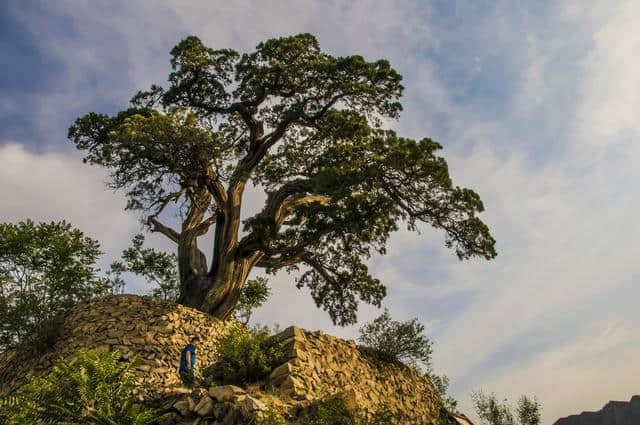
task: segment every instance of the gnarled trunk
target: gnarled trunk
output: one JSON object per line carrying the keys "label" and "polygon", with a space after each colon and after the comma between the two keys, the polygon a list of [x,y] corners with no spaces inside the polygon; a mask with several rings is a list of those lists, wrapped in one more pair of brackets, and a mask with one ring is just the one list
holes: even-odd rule
{"label": "gnarled trunk", "polygon": [[[240,292],[245,283],[252,268],[262,255],[254,253],[248,257],[241,257],[235,244],[231,244],[231,248],[218,238],[219,233],[217,232],[211,269],[207,270],[206,256],[198,247],[196,237],[181,237],[178,246],[178,262],[181,285],[181,296],[178,301],[182,304],[210,314],[222,320],[226,320],[233,312],[240,296]],[[221,218],[217,225],[217,230],[224,228],[224,219]]]}

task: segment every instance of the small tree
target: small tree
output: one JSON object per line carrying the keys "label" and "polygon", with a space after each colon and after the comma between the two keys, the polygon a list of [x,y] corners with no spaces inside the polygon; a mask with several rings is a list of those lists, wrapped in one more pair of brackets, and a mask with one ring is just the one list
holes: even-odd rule
{"label": "small tree", "polygon": [[480,391],[471,394],[471,398],[474,404],[475,410],[484,425],[539,425],[541,418],[541,405],[535,396],[531,399],[524,395],[520,397],[516,411],[517,421],[515,420],[511,408],[507,403],[506,399],[499,403],[495,394],[487,395]]}
{"label": "small tree", "polygon": [[39,330],[47,329],[52,321],[77,303],[109,292],[111,284],[108,280],[98,276],[99,270],[95,264],[101,252],[97,241],[85,236],[82,232],[64,221],[36,224],[30,220],[17,223],[0,223],[0,352],[32,336],[39,335]]}
{"label": "small tree", "polygon": [[242,289],[238,303],[236,307],[236,313],[240,318],[242,323],[247,326],[254,310],[264,304],[270,295],[270,289],[267,285],[267,279],[263,277],[258,277],[255,279],[248,280],[246,284]]}
{"label": "small tree", "polygon": [[143,248],[144,238],[143,234],[136,234],[132,240],[132,246],[126,249],[122,253],[122,261],[118,261],[111,264],[110,277],[116,281],[123,283],[121,275],[126,272],[133,273],[143,277],[150,283],[156,286],[151,291],[151,295],[155,296],[166,301],[177,301],[180,293],[180,284],[177,266],[177,255],[158,251],[152,248]]}
{"label": "small tree", "polygon": [[408,362],[421,362],[426,369],[430,371],[431,365],[432,343],[423,335],[424,329],[424,325],[420,324],[416,318],[403,322],[392,320],[387,308],[384,313],[369,323],[360,328],[360,333],[359,340],[362,344],[375,350],[377,354],[386,360],[392,361],[397,360]]}

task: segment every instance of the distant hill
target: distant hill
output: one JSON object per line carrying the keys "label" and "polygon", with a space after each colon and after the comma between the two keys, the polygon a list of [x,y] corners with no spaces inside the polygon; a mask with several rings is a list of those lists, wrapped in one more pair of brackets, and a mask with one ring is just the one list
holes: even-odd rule
{"label": "distant hill", "polygon": [[584,412],[580,414],[568,416],[557,420],[553,425],[640,425],[640,395],[634,395],[629,402],[621,401],[611,401],[604,406],[601,410],[594,412]]}

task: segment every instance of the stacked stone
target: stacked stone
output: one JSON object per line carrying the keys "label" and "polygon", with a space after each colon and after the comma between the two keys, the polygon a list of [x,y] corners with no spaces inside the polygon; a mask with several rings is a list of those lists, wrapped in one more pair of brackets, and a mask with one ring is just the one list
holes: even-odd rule
{"label": "stacked stone", "polygon": [[359,407],[371,412],[387,408],[404,423],[426,424],[438,415],[440,404],[432,383],[416,371],[399,363],[389,363],[378,360],[351,340],[347,341],[325,334],[321,331],[307,332],[299,328],[292,327],[275,337],[282,340],[285,345],[289,360],[274,370],[269,377],[268,384],[296,400],[321,400],[336,395],[341,395]]}
{"label": "stacked stone", "polygon": [[163,407],[172,413],[172,417],[168,418],[163,425],[184,424],[195,425],[224,424],[228,425],[237,424],[254,424],[259,421],[268,409],[267,403],[251,395],[245,390],[239,387],[230,385],[212,387],[207,391],[197,390],[183,396],[176,401],[169,400]]}
{"label": "stacked stone", "polygon": [[119,351],[125,360],[130,360],[136,355],[140,355],[140,380],[158,392],[178,385],[180,381],[178,372],[180,352],[194,334],[201,338],[197,351],[197,366],[208,365],[214,360],[217,340],[233,322],[222,322],[196,310],[173,303],[164,302],[152,297],[129,295],[116,295],[93,300],[77,306],[67,315],[58,341],[50,351],[40,356],[30,356],[26,353],[6,352],[0,359],[0,393],[9,393],[25,383],[27,372],[43,376],[59,358],[71,358],[81,349],[97,352],[104,350]]}

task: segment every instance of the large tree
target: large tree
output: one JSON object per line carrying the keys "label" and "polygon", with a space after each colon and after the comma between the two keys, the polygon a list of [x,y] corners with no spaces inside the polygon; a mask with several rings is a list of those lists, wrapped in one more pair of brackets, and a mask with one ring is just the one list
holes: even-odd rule
{"label": "large tree", "polygon": [[[442,147],[432,139],[411,140],[381,127],[385,120],[397,119],[401,110],[402,78],[385,59],[369,63],[360,56],[335,57],[320,50],[316,39],[308,33],[261,42],[252,53],[240,54],[233,50],[207,48],[196,36],[187,37],[171,50],[171,71],[166,89],[155,85],[133,97],[131,107],[112,116],[94,113],[78,118],[68,133],[71,140],[86,153],[85,161],[111,169],[110,187],[126,190],[128,209],[141,211],[149,230],[161,233],[177,244],[181,291],[180,302],[225,319],[234,309],[246,278],[254,266],[268,271],[305,269],[297,279],[297,287],[308,286],[317,305],[323,307],[337,324],[355,323],[358,299],[378,306],[385,294],[385,285],[369,274],[365,261],[373,252],[384,253],[388,237],[404,221],[412,231],[420,221],[446,231],[446,246],[453,248],[460,259],[478,256],[490,259],[495,256],[494,240],[477,214],[484,208],[476,192],[452,185],[445,160],[434,153]],[[263,211],[241,222],[241,211],[246,186],[250,183],[263,187],[267,194]],[[171,228],[160,216],[174,202],[181,213],[181,228]],[[213,228],[214,239],[209,265],[196,240]]]}

